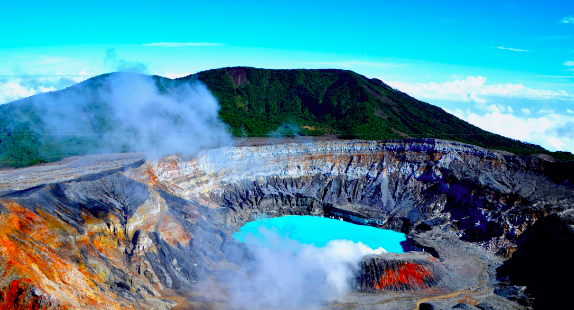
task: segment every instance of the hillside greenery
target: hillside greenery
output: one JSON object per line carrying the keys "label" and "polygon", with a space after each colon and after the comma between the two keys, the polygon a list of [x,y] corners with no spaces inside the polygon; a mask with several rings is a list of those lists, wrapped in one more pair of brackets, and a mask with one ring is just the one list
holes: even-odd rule
{"label": "hillside greenery", "polygon": [[[372,140],[380,140],[414,138],[436,138],[463,142],[491,149],[498,149],[521,155],[529,155],[541,153],[548,154],[562,161],[574,160],[574,155],[567,152],[549,152],[540,146],[515,140],[485,131],[462,120],[433,105],[414,99],[406,94],[394,89],[377,79],[369,79],[351,71],[330,69],[320,70],[274,70],[243,67],[217,69],[201,72],[196,76],[181,77],[182,81],[198,78],[205,83],[213,94],[219,99],[221,107],[220,117],[231,126],[235,135],[256,136],[267,136],[278,129],[288,133],[293,126],[303,135],[317,135],[334,134],[344,138],[356,138]],[[295,125],[285,127],[284,123]]]}
{"label": "hillside greenery", "polygon": [[[390,87],[377,79],[370,79],[347,70],[274,70],[243,67],[210,70],[174,80],[156,76],[152,77],[161,93],[181,83],[191,83],[198,79],[203,82],[219,101],[221,106],[219,115],[235,136],[263,137],[277,135],[334,135],[344,138],[355,138],[373,140],[416,138],[435,138],[458,141],[492,149],[498,149],[521,155],[548,154],[561,161],[574,160],[574,155],[567,152],[550,152],[537,145],[522,142],[490,133],[461,120],[437,107],[420,101]],[[111,74],[98,76],[60,91],[39,95],[0,105],[0,166],[20,167],[57,160],[65,157],[99,152],[103,150],[120,152],[135,151],[120,143],[116,143],[105,134],[114,131],[115,123],[109,114],[110,104],[95,95],[98,90],[106,86],[104,82]],[[75,116],[67,126],[75,130],[68,133],[56,132],[45,116],[59,109]],[[52,104],[62,98],[78,98],[70,102]]]}

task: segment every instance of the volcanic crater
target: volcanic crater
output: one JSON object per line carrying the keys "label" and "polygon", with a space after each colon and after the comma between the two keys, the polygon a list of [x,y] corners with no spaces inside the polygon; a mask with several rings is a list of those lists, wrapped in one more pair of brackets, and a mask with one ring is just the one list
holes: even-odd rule
{"label": "volcanic crater", "polygon": [[[465,306],[469,309],[522,309],[562,304],[567,296],[553,293],[565,289],[549,285],[571,272],[560,274],[553,262],[563,262],[571,253],[574,196],[572,167],[567,163],[554,163],[535,157],[518,156],[456,142],[431,139],[412,139],[392,141],[333,140],[294,141],[290,143],[208,149],[190,157],[175,155],[147,161],[140,154],[92,155],[67,159],[57,163],[0,172],[0,265],[4,271],[1,284],[0,308],[86,309],[136,309],[235,308],[221,280],[241,268],[253,255],[248,247],[231,237],[242,225],[261,216],[308,215],[339,218],[350,222],[393,230],[407,234],[407,252],[364,256],[351,280],[352,292],[320,303],[327,309],[448,309]],[[538,282],[522,275],[524,269],[543,266],[550,272],[533,272]],[[542,248],[544,238],[562,240],[562,247]]]}

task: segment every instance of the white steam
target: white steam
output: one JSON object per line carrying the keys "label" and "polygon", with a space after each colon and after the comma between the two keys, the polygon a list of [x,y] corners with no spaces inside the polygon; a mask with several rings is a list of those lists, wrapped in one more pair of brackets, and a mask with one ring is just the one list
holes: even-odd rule
{"label": "white steam", "polygon": [[218,118],[219,104],[217,100],[209,91],[205,85],[197,81],[192,84],[186,83],[173,87],[167,88],[165,93],[160,93],[158,89],[150,77],[137,75],[131,78],[127,75],[118,75],[110,81],[110,90],[101,93],[101,98],[112,104],[112,112],[121,127],[110,134],[118,134],[117,139],[123,139],[122,143],[130,145],[130,149],[142,149],[155,157],[178,153],[193,153],[202,148],[223,146],[232,144],[232,139],[227,130],[227,126]]}
{"label": "white steam", "polygon": [[363,244],[345,240],[332,240],[323,247],[317,247],[298,242],[269,229],[263,229],[258,232],[264,234],[272,248],[247,245],[253,254],[253,259],[244,265],[246,271],[235,274],[227,280],[232,307],[242,309],[285,309],[318,308],[325,303],[345,294],[351,289],[351,284],[358,270],[358,264],[363,256],[371,254],[380,254],[386,252],[383,248],[374,250]]}
{"label": "white steam", "polygon": [[199,149],[232,145],[232,137],[229,133],[226,125],[217,117],[220,107],[217,100],[209,91],[204,84],[198,81],[177,82],[165,79],[158,80],[148,76],[131,73],[115,73],[105,77],[97,77],[95,82],[90,80],[55,94],[40,95],[31,99],[39,112],[44,127],[43,131],[59,139],[76,138],[94,142],[90,146],[91,152],[107,152],[130,151],[145,152],[153,158],[177,153],[190,154],[195,152]]}
{"label": "white steam", "polygon": [[132,61],[121,58],[118,57],[114,49],[107,49],[106,52],[106,56],[104,62],[104,64],[110,68],[114,71],[125,72],[130,72],[134,73],[147,74],[148,72],[147,66],[143,63],[136,60]]}

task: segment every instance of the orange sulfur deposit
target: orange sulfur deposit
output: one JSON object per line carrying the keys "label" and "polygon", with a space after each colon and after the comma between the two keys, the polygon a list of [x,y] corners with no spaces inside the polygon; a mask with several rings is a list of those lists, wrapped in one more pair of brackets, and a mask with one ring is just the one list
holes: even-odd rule
{"label": "orange sulfur deposit", "polygon": [[[2,274],[0,285],[0,309],[115,309],[168,308],[172,305],[158,299],[156,304],[153,297],[147,300],[131,300],[114,288],[119,281],[113,274],[113,268],[131,269],[127,262],[124,248],[131,243],[124,233],[124,229],[115,229],[112,223],[119,220],[110,216],[108,224],[87,212],[82,212],[85,230],[83,234],[70,225],[39,208],[33,211],[20,205],[11,199],[0,199],[0,270]],[[153,295],[164,289],[150,278],[137,275],[131,280],[133,284],[145,285]],[[132,256],[134,263],[137,259],[137,253]],[[146,267],[133,265],[141,270]]]}
{"label": "orange sulfur deposit", "polygon": [[357,279],[356,288],[363,291],[389,290],[394,291],[422,290],[435,288],[439,284],[441,277],[441,273],[437,267],[438,262],[429,256],[417,255],[417,258],[396,258],[389,254],[373,255],[365,257],[360,264],[360,271]]}
{"label": "orange sulfur deposit", "polygon": [[394,270],[385,268],[382,276],[378,281],[373,281],[373,287],[378,290],[395,289],[406,285],[413,286],[420,288],[424,288],[428,286],[425,283],[425,279],[432,277],[433,275],[429,268],[412,262],[407,262],[399,266],[396,270]]}
{"label": "orange sulfur deposit", "polygon": [[[0,204],[7,211],[0,215],[0,267],[3,271],[2,280],[6,283],[3,289],[0,308],[4,309],[16,306],[21,309],[42,307],[43,308],[68,308],[99,307],[120,308],[121,304],[114,300],[114,294],[100,291],[95,282],[103,280],[98,276],[80,268],[81,260],[78,254],[62,236],[54,232],[70,233],[72,230],[64,224],[53,218],[45,218],[10,201],[4,200]],[[43,298],[49,295],[53,298]],[[54,296],[58,301],[52,301]]]}

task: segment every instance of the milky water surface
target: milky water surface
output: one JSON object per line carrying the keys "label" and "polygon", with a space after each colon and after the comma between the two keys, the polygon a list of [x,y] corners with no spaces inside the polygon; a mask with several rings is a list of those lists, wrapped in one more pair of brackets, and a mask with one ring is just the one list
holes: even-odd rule
{"label": "milky water surface", "polygon": [[269,248],[290,249],[296,249],[298,243],[313,245],[317,247],[322,247],[332,240],[348,240],[356,243],[360,242],[372,249],[384,248],[387,252],[400,253],[404,252],[400,243],[406,240],[405,235],[394,231],[367,226],[354,224],[335,219],[309,216],[284,216],[282,217],[261,219],[246,223],[233,237],[238,241]]}

